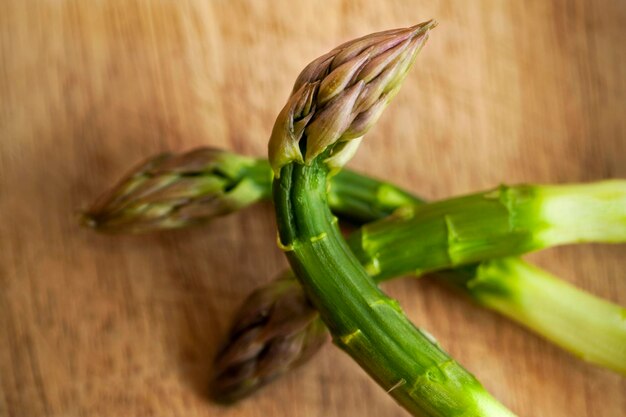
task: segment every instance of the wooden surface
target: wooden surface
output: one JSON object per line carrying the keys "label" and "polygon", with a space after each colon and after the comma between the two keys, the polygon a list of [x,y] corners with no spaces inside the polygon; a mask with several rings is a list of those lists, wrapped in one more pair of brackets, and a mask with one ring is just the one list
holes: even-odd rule
{"label": "wooden surface", "polygon": [[[574,182],[626,176],[626,26],[626,1],[328,1],[69,1],[0,0],[0,350],[0,416],[130,416],[406,416],[347,356],[328,345],[313,363],[289,375],[242,404],[227,410],[210,404],[205,395],[211,359],[237,305],[251,289],[271,279],[286,263],[277,249],[270,205],[255,207],[201,229],[138,237],[100,237],[77,226],[75,214],[137,161],[158,151],[212,144],[253,155],[264,155],[269,131],[298,71],[310,60],[345,40],[371,32],[435,18],[441,21],[398,96],[350,165],[391,180],[429,198],[439,198],[510,182]],[[626,378],[589,366],[506,320],[481,309],[431,281],[403,280],[384,285],[417,324],[428,329],[507,406],[524,416],[626,416]],[[626,305],[625,247],[590,245],[546,251],[529,258],[588,291]]]}

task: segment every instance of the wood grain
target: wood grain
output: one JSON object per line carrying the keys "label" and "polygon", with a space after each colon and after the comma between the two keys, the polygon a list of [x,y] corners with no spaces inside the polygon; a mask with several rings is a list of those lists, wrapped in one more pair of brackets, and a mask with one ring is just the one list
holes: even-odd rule
{"label": "wood grain", "polygon": [[[369,1],[217,1],[198,0],[0,1],[0,275],[0,416],[49,416],[401,416],[406,415],[340,351],[328,346],[314,361],[240,405],[226,409],[208,403],[205,394],[211,359],[239,302],[253,288],[271,279],[286,263],[276,247],[271,207],[255,207],[200,229],[137,237],[103,237],[78,228],[75,213],[139,159],[166,149],[181,150],[207,144],[263,156],[268,133],[300,67],[342,41],[371,32],[437,18],[440,23],[398,96],[351,165],[395,181],[431,199],[490,187],[501,182],[576,182],[626,176],[626,26],[626,1]],[[385,286],[419,325],[428,329],[500,399],[522,416],[626,416],[626,379],[581,362],[508,321],[475,306],[431,281],[403,280]],[[626,306],[625,258],[623,246],[586,246],[549,250],[529,257],[549,270],[587,290]]]}

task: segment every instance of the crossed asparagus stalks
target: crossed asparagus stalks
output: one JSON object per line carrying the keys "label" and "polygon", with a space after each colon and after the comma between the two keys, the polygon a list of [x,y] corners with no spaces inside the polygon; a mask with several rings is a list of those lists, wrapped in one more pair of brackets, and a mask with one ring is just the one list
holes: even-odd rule
{"label": "crossed asparagus stalks", "polygon": [[[522,233],[506,227],[496,236],[479,226],[462,242],[475,251],[474,243],[489,241],[477,252],[455,262],[446,259],[450,242],[440,239],[440,247],[425,247],[422,241],[430,241],[430,232],[422,236],[416,231],[436,229],[452,217],[463,218],[466,225],[507,224],[512,214],[489,195],[507,193],[506,187],[428,204],[394,185],[345,169],[332,178],[328,197],[333,211],[353,224],[363,224],[347,240],[366,265],[375,263],[369,253],[377,253],[377,248],[401,235],[411,240],[404,245],[409,251],[389,263],[392,247],[376,259],[384,265],[374,278],[379,281],[410,274],[419,276],[430,271],[443,281],[457,288],[482,306],[499,312],[589,362],[626,374],[626,329],[622,317],[624,308],[591,295],[514,256],[558,244],[589,242],[626,242],[626,180],[615,180],[579,185],[513,187],[508,190],[535,190],[526,207],[535,206],[534,225]],[[201,225],[269,198],[271,190],[271,169],[267,161],[212,148],[199,148],[185,153],[156,155],[139,165],[83,214],[84,223],[99,232],[116,234],[150,232]],[[215,361],[213,394],[221,402],[232,402],[251,394],[281,374],[309,360],[328,339],[327,331],[290,270],[272,282],[254,291],[242,304],[232,324],[227,340]],[[568,204],[570,221],[576,222],[584,212],[593,226],[586,232],[573,232],[546,219],[541,208],[556,204]],[[511,248],[513,242],[533,242],[540,233],[553,233],[555,241],[531,248]],[[495,213],[484,211],[479,206],[496,208]]]}
{"label": "crossed asparagus stalks", "polygon": [[[406,274],[446,270],[437,275],[471,296],[474,300],[519,322],[588,361],[626,373],[626,328],[624,324],[624,309],[579,290],[512,256],[560,244],[583,242],[623,242],[626,238],[626,181],[609,181],[586,185],[506,187],[429,204],[388,183],[380,182],[346,170],[332,177],[328,200],[333,211],[358,223],[369,222],[348,238],[349,247],[368,273],[376,282]],[[396,91],[432,25],[427,24],[413,28],[376,34],[344,45],[316,60],[304,70],[295,85],[293,95],[278,119],[269,145],[274,174],[292,163],[311,163],[321,156],[333,170],[347,161],[362,136],[375,121]],[[141,165],[83,215],[84,223],[102,232],[140,232],[195,225],[242,208],[271,195],[272,169],[268,163],[217,150],[204,148],[178,155],[160,155]],[[217,356],[213,392],[217,399],[228,402],[244,397],[287,370],[307,361],[327,339],[327,330],[292,274],[286,273],[277,280],[253,293],[243,305],[232,327],[227,344]],[[304,156],[299,142],[304,136],[307,140]],[[416,407],[400,399],[404,406],[415,412]]]}

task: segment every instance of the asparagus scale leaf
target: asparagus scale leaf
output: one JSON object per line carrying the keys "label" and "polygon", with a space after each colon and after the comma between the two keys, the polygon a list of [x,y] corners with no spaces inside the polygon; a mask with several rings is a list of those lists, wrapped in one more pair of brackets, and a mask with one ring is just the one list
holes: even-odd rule
{"label": "asparagus scale leaf", "polygon": [[327,180],[330,170],[342,165],[355,150],[354,145],[373,123],[380,112],[375,110],[376,103],[388,104],[388,96],[395,93],[434,23],[428,22],[411,28],[379,33],[346,43],[310,64],[295,82],[294,93],[277,119],[269,145],[269,159],[275,174],[273,189],[280,244],[306,293],[330,331],[334,342],[345,351],[408,411],[417,416],[459,416],[463,415],[504,416],[513,414],[492,397],[473,376],[446,354],[431,336],[415,327],[406,317],[397,303],[383,294],[353,254],[341,235],[327,202]]}

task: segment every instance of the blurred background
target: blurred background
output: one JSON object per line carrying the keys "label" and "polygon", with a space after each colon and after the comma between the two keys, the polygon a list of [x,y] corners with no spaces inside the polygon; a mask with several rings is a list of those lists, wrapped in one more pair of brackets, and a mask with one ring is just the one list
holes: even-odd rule
{"label": "blurred background", "polygon": [[[241,300],[254,288],[270,280],[287,264],[275,244],[275,226],[270,205],[257,206],[199,229],[133,237],[101,236],[79,227],[76,214],[140,159],[161,151],[212,145],[256,156],[265,156],[269,132],[298,72],[306,63],[342,42],[375,31],[411,25],[434,17],[439,23],[400,92],[349,166],[398,183],[430,200],[486,188],[505,182],[564,183],[626,176],[626,1],[503,1],[240,1],[178,0],[20,1],[0,0],[0,274],[0,416],[238,416],[403,416],[407,415],[345,355],[330,345],[314,360],[241,404],[225,409],[207,401],[207,386],[213,357]],[[396,281],[384,286],[416,323],[427,329],[497,397],[521,416],[622,416],[626,409],[626,379],[584,363],[510,322],[473,304],[429,279]],[[625,250],[618,246],[591,245],[554,249],[528,258],[583,289],[626,305]]]}

